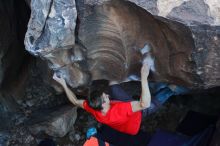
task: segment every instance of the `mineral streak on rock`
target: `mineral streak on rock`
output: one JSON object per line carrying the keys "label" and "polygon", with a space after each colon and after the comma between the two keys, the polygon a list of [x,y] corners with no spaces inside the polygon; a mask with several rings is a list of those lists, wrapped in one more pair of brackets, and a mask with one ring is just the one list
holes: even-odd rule
{"label": "mineral streak on rock", "polygon": [[[134,75],[139,75],[142,60],[145,58],[147,53],[151,58],[151,63],[156,64],[150,69],[155,71],[152,74],[151,79],[155,81],[172,82],[190,87],[194,87],[194,83],[200,82],[193,76],[197,76],[193,72],[193,63],[190,59],[190,56],[194,47],[192,38],[189,29],[180,23],[170,22],[164,19],[155,19],[151,14],[137,6],[129,2],[119,1],[111,1],[99,6],[96,6],[91,14],[87,16],[81,25],[79,32],[79,37],[83,44],[87,49],[87,58],[92,61],[88,61],[89,70],[92,75],[92,79],[100,79],[102,78],[110,80],[117,80],[121,81],[126,80],[127,77]],[[147,50],[143,48],[146,47],[151,48]]]}

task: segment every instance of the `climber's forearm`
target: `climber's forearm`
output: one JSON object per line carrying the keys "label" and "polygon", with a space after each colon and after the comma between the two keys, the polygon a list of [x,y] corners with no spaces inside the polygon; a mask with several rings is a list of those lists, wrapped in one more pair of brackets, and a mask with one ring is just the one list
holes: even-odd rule
{"label": "climber's forearm", "polygon": [[145,80],[142,80],[141,84],[142,86],[142,90],[141,97],[140,101],[141,107],[146,108],[148,108],[150,105],[151,100],[151,96],[148,83],[147,79],[143,79]]}
{"label": "climber's forearm", "polygon": [[70,90],[66,84],[64,85],[63,86],[63,87],[68,98],[71,102],[72,103],[76,106],[81,107],[83,107],[83,104],[84,100],[81,100],[77,99],[76,95]]}

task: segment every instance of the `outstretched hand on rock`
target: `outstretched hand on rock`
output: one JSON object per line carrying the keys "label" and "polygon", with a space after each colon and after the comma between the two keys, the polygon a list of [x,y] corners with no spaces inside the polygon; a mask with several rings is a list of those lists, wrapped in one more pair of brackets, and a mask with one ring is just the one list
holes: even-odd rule
{"label": "outstretched hand on rock", "polygon": [[56,73],[54,73],[53,78],[53,79],[59,83],[63,86],[66,85],[66,82],[62,76],[60,77],[58,77]]}

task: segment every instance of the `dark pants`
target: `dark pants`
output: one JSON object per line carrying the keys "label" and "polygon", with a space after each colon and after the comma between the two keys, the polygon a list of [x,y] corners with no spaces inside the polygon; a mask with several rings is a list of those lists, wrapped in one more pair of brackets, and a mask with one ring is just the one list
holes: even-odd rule
{"label": "dark pants", "polygon": [[108,126],[103,124],[101,128],[98,130],[97,137],[112,144],[116,146],[146,146],[150,139],[150,135],[148,133],[141,131],[140,131],[135,135],[131,135],[124,133],[118,132],[120,131],[115,130]]}
{"label": "dark pants", "polygon": [[[170,97],[173,95],[183,94],[188,92],[188,89],[187,89],[183,87],[177,86],[177,87],[174,92],[169,88],[168,84],[164,83],[156,83],[152,82],[148,84],[151,92],[151,96],[153,97],[151,100],[151,104],[149,108],[143,110],[143,117],[144,117],[157,111],[169,98]],[[118,100],[127,102],[128,101],[132,101],[134,100],[131,95],[130,95],[119,85],[117,84],[110,87],[110,92],[111,100]]]}

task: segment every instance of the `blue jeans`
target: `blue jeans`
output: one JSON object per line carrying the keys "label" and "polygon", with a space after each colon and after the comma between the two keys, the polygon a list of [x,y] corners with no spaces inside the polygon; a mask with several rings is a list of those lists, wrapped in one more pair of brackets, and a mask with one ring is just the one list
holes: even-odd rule
{"label": "blue jeans", "polygon": [[[181,86],[177,86],[174,91],[170,89],[167,83],[160,83],[150,82],[149,85],[150,90],[151,94],[154,98],[152,98],[150,107],[146,109],[143,110],[143,117],[151,114],[157,111],[169,98],[170,97],[174,95],[184,94],[188,92],[189,90],[186,88]],[[119,85],[117,84],[110,87],[110,95],[112,100],[118,100],[128,102],[128,101],[132,101],[134,100],[131,95],[130,95],[122,89],[123,88]]]}

